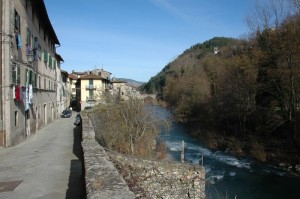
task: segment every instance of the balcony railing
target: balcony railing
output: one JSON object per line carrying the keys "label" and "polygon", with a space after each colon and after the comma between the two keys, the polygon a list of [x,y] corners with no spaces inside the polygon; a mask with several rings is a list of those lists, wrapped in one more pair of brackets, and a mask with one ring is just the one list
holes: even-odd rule
{"label": "balcony railing", "polygon": [[88,90],[95,90],[96,88],[96,86],[92,85],[87,85],[86,88]]}

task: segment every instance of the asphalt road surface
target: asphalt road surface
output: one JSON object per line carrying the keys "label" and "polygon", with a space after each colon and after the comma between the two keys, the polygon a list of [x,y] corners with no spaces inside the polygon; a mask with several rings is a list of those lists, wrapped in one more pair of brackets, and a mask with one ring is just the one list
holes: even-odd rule
{"label": "asphalt road surface", "polygon": [[84,185],[84,177],[82,173],[82,152],[80,143],[81,141],[81,128],[73,125],[76,114],[74,111],[72,118],[61,118],[49,124],[34,135],[32,135],[24,142],[14,147],[0,149],[0,199],[61,199],[65,198],[70,199],[77,199],[85,198]]}

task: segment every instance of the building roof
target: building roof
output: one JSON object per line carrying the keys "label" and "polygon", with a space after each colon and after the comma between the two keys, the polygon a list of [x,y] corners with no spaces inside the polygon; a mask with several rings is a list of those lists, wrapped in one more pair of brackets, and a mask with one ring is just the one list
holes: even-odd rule
{"label": "building roof", "polygon": [[69,74],[68,76],[70,79],[77,80],[79,78],[74,74]]}
{"label": "building roof", "polygon": [[100,72],[104,72],[109,74],[113,74],[109,72],[104,70],[103,68],[100,69],[95,69],[91,72],[96,72],[94,73]]}
{"label": "building roof", "polygon": [[68,75],[68,72],[64,70],[61,70],[61,73]]}
{"label": "building roof", "polygon": [[73,70],[72,69],[72,74],[77,75],[84,75],[88,73],[85,72],[77,72]]}
{"label": "building roof", "polygon": [[80,77],[79,79],[83,80],[92,79],[106,80],[106,79],[98,75],[91,73],[90,74],[86,74]]}
{"label": "building roof", "polygon": [[63,58],[60,56],[62,55],[60,55],[56,53],[55,52],[55,57],[60,61],[64,62]]}
{"label": "building roof", "polygon": [[44,0],[30,0],[31,4],[35,9],[37,12],[37,16],[38,14],[39,19],[43,21],[43,25],[45,29],[51,37],[55,43],[56,44],[60,45],[60,43],[55,32],[48,16],[48,15],[44,2]]}
{"label": "building roof", "polygon": [[111,83],[128,83],[126,81],[120,80],[115,80],[111,81]]}

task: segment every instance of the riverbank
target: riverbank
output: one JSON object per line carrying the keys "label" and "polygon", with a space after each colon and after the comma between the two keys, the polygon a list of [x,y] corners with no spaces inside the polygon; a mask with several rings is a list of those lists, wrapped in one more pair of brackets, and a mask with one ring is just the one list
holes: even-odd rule
{"label": "riverbank", "polygon": [[293,175],[300,176],[300,150],[295,147],[291,147],[291,143],[284,140],[280,140],[272,138],[264,138],[252,136],[245,135],[242,137],[238,137],[230,136],[219,133],[212,131],[209,132],[200,128],[199,126],[191,125],[184,123],[185,126],[190,129],[189,134],[196,138],[208,148],[214,151],[221,151],[229,153],[239,158],[243,158],[248,157],[252,158],[262,163],[272,165],[277,168],[281,169],[288,172]]}

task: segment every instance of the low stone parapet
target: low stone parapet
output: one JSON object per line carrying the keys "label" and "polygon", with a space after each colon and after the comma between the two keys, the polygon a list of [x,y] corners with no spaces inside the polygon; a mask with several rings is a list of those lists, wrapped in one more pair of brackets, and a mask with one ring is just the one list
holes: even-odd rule
{"label": "low stone parapet", "polygon": [[85,186],[86,184],[86,199],[131,199],[135,198],[135,194],[130,191],[126,183],[123,178],[118,172],[118,171],[111,162],[105,150],[95,141],[94,132],[93,128],[89,119],[86,114],[83,113],[82,118],[82,145],[84,160]]}
{"label": "low stone parapet", "polygon": [[112,151],[107,151],[95,141],[95,133],[91,122],[87,114],[83,113],[82,118],[82,144],[84,159],[85,179],[87,199],[121,199],[144,198],[162,198],[166,199],[189,198],[205,198],[205,171],[203,167],[199,165],[188,164],[184,164],[180,162],[162,161],[152,161],[129,156]]}
{"label": "low stone parapet", "polygon": [[107,154],[103,148],[96,142],[92,140],[82,140],[83,151],[84,155],[85,177],[86,187],[87,199],[109,199],[107,198],[114,199],[120,198],[125,199],[130,199],[135,198],[134,193],[130,191],[126,183],[122,177],[109,159]]}

